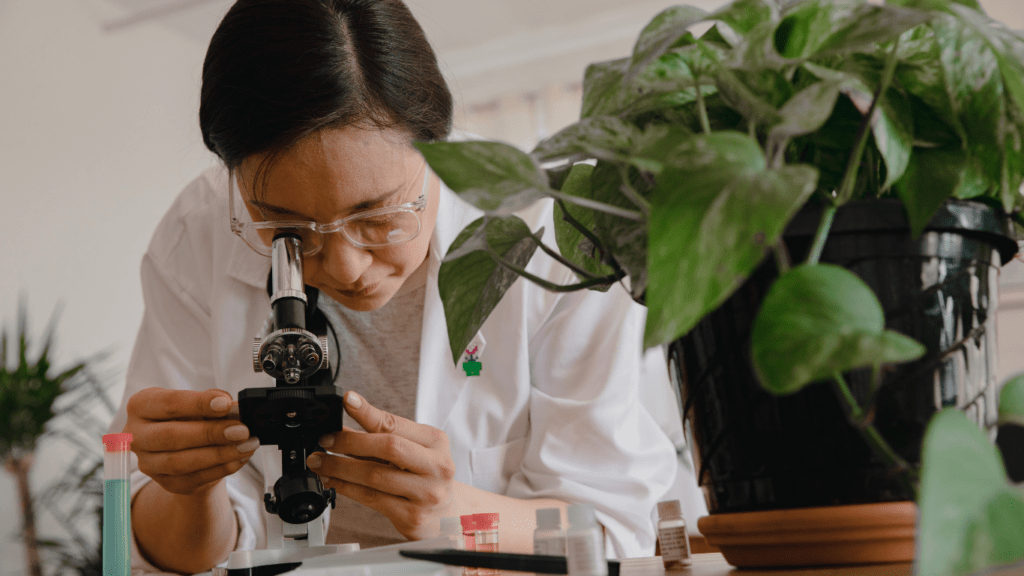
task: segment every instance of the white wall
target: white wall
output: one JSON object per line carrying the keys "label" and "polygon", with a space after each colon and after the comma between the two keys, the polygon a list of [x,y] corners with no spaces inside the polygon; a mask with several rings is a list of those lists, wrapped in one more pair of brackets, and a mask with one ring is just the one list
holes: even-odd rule
{"label": "white wall", "polygon": [[[111,366],[124,368],[141,318],[142,302],[138,276],[139,262],[155,225],[178,191],[214,159],[202,145],[197,126],[198,90],[204,47],[153,24],[114,34],[102,33],[100,22],[124,14],[123,9],[103,0],[0,0],[0,316],[6,326],[14,319],[19,291],[27,294],[32,324],[40,332],[58,300],[66,304],[59,328],[58,361],[66,362],[113,346]],[[13,482],[8,474],[0,474],[0,575],[20,573],[25,565],[21,550],[11,539],[21,526]],[[36,487],[46,483],[62,454],[43,449],[33,476]]]}

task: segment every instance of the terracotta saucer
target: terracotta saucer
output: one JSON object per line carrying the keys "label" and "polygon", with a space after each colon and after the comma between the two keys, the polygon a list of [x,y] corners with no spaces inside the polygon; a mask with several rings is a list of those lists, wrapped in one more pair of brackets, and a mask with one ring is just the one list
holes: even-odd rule
{"label": "terracotta saucer", "polygon": [[698,528],[709,544],[718,547],[728,562],[736,567],[819,566],[911,562],[914,556],[914,536],[917,513],[916,503],[910,501],[718,514],[698,519]]}

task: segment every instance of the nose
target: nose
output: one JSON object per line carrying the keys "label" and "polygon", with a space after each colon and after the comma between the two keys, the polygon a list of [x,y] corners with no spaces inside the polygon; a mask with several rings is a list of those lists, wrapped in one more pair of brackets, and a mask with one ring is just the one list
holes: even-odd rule
{"label": "nose", "polygon": [[313,266],[307,266],[307,270],[310,274],[310,280],[313,285],[324,284],[341,289],[354,288],[360,278],[373,262],[373,255],[368,251],[352,244],[339,233],[325,234],[324,244],[318,254],[311,258]]}

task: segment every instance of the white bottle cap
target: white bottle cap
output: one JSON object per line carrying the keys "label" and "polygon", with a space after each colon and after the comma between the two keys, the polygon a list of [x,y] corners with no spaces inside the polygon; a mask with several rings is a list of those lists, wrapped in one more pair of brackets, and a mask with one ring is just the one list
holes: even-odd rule
{"label": "white bottle cap", "polygon": [[682,518],[681,506],[679,500],[671,500],[657,503],[658,511],[659,519],[675,519]]}
{"label": "white bottle cap", "polygon": [[569,522],[572,527],[577,528],[587,527],[596,525],[596,518],[593,506],[589,504],[573,504],[568,507],[567,512]]}
{"label": "white bottle cap", "polygon": [[542,509],[537,509],[536,512],[537,528],[543,530],[561,530],[561,511],[557,508],[544,508]]}
{"label": "white bottle cap", "polygon": [[447,535],[462,535],[462,526],[459,518],[455,517],[443,517],[440,521],[440,535],[444,536]]}

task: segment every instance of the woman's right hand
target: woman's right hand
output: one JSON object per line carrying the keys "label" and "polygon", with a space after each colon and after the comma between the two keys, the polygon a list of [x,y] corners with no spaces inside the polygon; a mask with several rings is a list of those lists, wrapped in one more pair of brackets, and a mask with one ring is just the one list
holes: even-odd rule
{"label": "woman's right hand", "polygon": [[259,445],[258,437],[250,437],[248,428],[235,418],[230,418],[232,399],[227,392],[215,389],[200,391],[171,390],[162,388],[147,388],[133,395],[127,403],[127,421],[123,431],[133,434],[131,450],[137,454],[139,469],[169,492],[182,495],[192,495],[212,488],[219,480],[236,472],[247,462]]}

